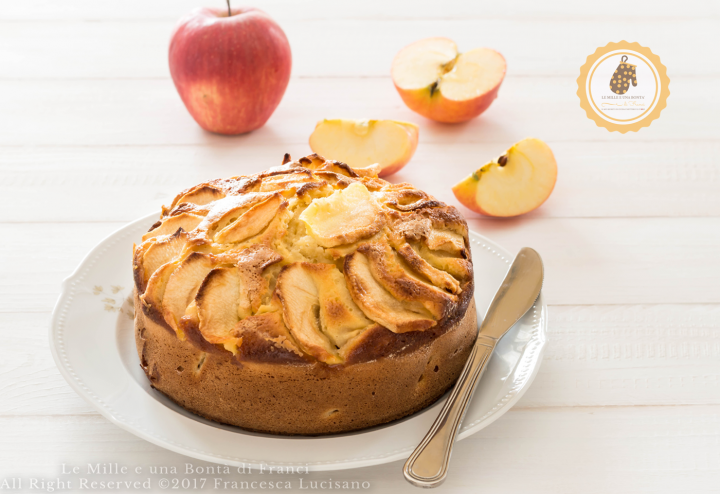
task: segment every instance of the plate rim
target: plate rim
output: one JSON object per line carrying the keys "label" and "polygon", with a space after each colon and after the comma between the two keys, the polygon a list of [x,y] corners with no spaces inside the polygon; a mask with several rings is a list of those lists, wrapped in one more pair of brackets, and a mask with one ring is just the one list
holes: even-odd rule
{"label": "plate rim", "polygon": [[[113,245],[125,237],[139,224],[154,219],[159,213],[153,212],[127,223],[104,237],[86,254],[72,273],[61,282],[61,291],[53,308],[49,323],[49,338],[51,353],[58,369],[70,387],[104,417],[120,428],[151,443],[182,455],[213,463],[232,465],[241,464],[258,467],[262,465],[300,465],[287,462],[271,462],[234,458],[199,450],[152,433],[126,419],[107,405],[84,384],[64,355],[63,321],[72,302],[71,292],[75,285],[98,261],[98,257]],[[534,306],[538,309],[535,317],[542,318],[533,337],[527,344],[518,363],[519,378],[516,383],[496,404],[490,411],[470,424],[464,424],[463,430],[458,434],[458,440],[462,440],[478,432],[500,418],[523,396],[534,380],[539,370],[547,341],[547,306],[541,293]],[[411,451],[400,450],[370,457],[302,463],[309,471],[329,471],[359,468],[387,463],[407,458]],[[479,233],[469,230],[470,240],[474,239],[484,248],[509,265],[513,257],[507,250]]]}

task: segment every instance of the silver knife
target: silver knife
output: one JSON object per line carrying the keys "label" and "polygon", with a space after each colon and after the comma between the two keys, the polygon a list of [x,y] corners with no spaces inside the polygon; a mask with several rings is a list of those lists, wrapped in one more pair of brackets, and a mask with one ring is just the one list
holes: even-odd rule
{"label": "silver knife", "polygon": [[543,282],[543,266],[541,258],[535,250],[526,247],[520,250],[488,309],[479,329],[478,337],[464,368],[446,403],[426,436],[404,464],[403,472],[407,481],[418,487],[436,487],[445,480],[453,445],[462,420],[475,388],[497,343],[506,333],[534,304],[540,293]]}

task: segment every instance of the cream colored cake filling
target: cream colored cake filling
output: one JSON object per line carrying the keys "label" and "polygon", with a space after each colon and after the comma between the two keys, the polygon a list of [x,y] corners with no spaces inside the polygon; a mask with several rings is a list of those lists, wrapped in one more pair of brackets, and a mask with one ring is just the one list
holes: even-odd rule
{"label": "cream colored cake filling", "polygon": [[[456,307],[461,285],[473,275],[466,247],[467,228],[461,220],[426,213],[427,209],[446,207],[408,184],[392,185],[376,177],[360,176],[346,165],[310,156],[261,175],[208,183],[182,193],[164,213],[160,223],[143,237],[143,243],[135,248],[136,283],[144,305],[160,317],[184,339],[184,324],[195,324],[206,341],[237,352],[244,335],[258,325],[253,318],[262,318],[263,326],[276,325],[268,339],[287,350],[310,355],[328,364],[342,363],[349,348],[365,330],[378,323],[394,332],[421,331],[432,327]],[[244,183],[241,194],[232,188]]]}
{"label": "cream colored cake filling", "polygon": [[362,183],[356,182],[343,189],[336,190],[328,197],[314,199],[298,218],[305,224],[306,230],[319,246],[327,248],[352,243],[376,234],[384,225],[384,217],[381,213],[381,209],[372,195]]}

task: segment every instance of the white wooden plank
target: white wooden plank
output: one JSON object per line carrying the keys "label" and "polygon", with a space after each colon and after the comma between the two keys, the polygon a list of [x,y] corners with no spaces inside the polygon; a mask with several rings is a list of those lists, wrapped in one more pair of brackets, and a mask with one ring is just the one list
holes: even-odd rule
{"label": "white wooden plank", "polygon": [[[503,221],[495,220],[469,220],[470,227],[516,253],[522,246],[533,246],[543,257],[546,268],[545,293],[547,302],[554,305],[693,303],[720,303],[717,281],[720,277],[720,265],[715,261],[720,245],[720,218],[644,218],[552,219],[539,218]],[[47,311],[52,307],[59,291],[59,283],[73,271],[85,254],[101,239],[122,225],[117,223],[83,223],[67,224],[44,223],[40,224],[7,224],[3,226],[6,237],[14,239],[0,246],[0,312]]]}
{"label": "white wooden plank", "polygon": [[[581,65],[599,46],[626,38],[628,31],[645,46],[649,46],[670,70],[671,77],[720,75],[720,60],[703,56],[700,46],[717,46],[720,42],[720,19],[706,18],[686,19],[666,18],[639,22],[631,16],[622,16],[610,22],[602,17],[573,20],[525,17],[497,19],[483,16],[484,5],[476,3],[476,15],[451,19],[345,19],[333,20],[322,18],[297,19],[294,10],[277,18],[287,35],[293,51],[293,75],[301,77],[388,77],[393,57],[404,46],[414,41],[431,36],[445,36],[454,39],[462,52],[485,45],[501,52],[506,58],[510,76],[565,76],[576,80]],[[176,18],[164,20],[145,20],[110,22],[38,22],[34,20],[3,23],[0,34],[0,78],[64,79],[69,78],[168,78],[167,49]],[[681,37],[666,35],[670,31],[688,33]],[[521,32],[522,36],[507,34]]]}
{"label": "white wooden plank", "polygon": [[[190,186],[212,178],[254,173],[279,163],[282,149],[298,157],[310,151],[306,145],[269,146],[245,145],[241,146],[153,147],[73,147],[7,148],[0,154],[0,206],[5,222],[106,221],[130,221],[151,211],[154,205],[169,201],[176,193]],[[540,208],[525,217],[649,217],[720,216],[720,196],[717,192],[720,178],[720,144],[713,142],[618,142],[610,146],[602,142],[564,142],[550,142],[559,164],[558,182],[550,199]],[[484,162],[500,154],[511,143],[443,144],[422,143],[410,164],[401,172],[389,178],[393,182],[410,182],[445,202],[460,207],[469,219],[479,215],[461,207],[450,188]]]}
{"label": "white wooden plank", "polygon": [[[454,0],[439,2],[432,0],[395,0],[391,2],[380,0],[367,0],[361,3],[341,2],[330,0],[309,0],[302,2],[290,0],[265,0],[254,4],[277,18],[334,20],[339,19],[362,19],[368,21],[391,19],[498,19],[562,19],[569,22],[579,19],[590,19],[619,20],[614,13],[620,11],[627,17],[642,16],[643,21],[658,19],[692,19],[716,17],[720,16],[720,7],[714,2],[692,0],[684,4],[681,11],[673,0],[642,0],[630,2],[623,0],[607,0],[601,9],[588,8],[584,3],[553,0],[539,4],[532,0],[520,0],[510,3],[479,3]],[[71,20],[97,21],[101,20],[174,19],[202,5],[217,6],[223,3],[196,2],[198,0],[155,0],[151,2],[140,0],[126,0],[121,3],[109,3],[105,5],[92,0],[75,0],[71,2],[58,2],[51,0],[38,0],[32,3],[20,2],[9,2],[0,12],[0,20],[64,21]],[[233,0],[233,4],[244,5]]]}
{"label": "white wooden plank", "polygon": [[[542,407],[720,404],[720,370],[717,363],[720,356],[720,305],[668,305],[664,306],[550,306],[548,343],[539,372],[532,386],[515,408],[520,409]],[[59,373],[51,357],[47,337],[48,313],[0,313],[0,332],[5,358],[0,361],[0,416],[33,415],[64,415],[95,414],[94,410],[69,387]]]}
{"label": "white wooden plank", "polygon": [[720,221],[713,219],[691,218],[665,219],[654,218],[542,219],[519,219],[509,221],[472,219],[468,221],[471,228],[514,252],[525,246],[531,246],[541,254],[546,268],[545,275],[544,292],[549,303],[573,305],[587,304],[702,303],[718,303],[720,297],[717,282],[720,272],[715,244],[720,241]]}
{"label": "white wooden plank", "polygon": [[[119,223],[84,223],[82,224],[5,224],[2,229],[6,239],[14,239],[0,244],[0,288],[3,293],[9,293],[12,300],[0,306],[0,312],[47,312],[51,310],[60,292],[60,285],[63,279],[70,275],[95,243],[123,225]],[[16,235],[26,235],[25,239],[21,239]],[[131,255],[129,251],[128,263]]]}
{"label": "white wooden plank", "polygon": [[47,311],[42,313],[26,313],[0,314],[0,338],[3,342],[4,356],[0,361],[0,416],[52,415],[77,415],[82,414],[97,415],[96,411],[72,390],[60,374],[50,352],[47,333],[50,315]]}
{"label": "white wooden plank", "polygon": [[283,101],[265,126],[252,133],[235,137],[219,136],[202,131],[187,113],[170,80],[14,81],[0,81],[0,91],[13,97],[0,100],[0,112],[11,117],[0,120],[0,146],[197,145],[239,147],[249,145],[274,145],[280,155],[290,145],[305,144],[317,121],[323,118],[389,118],[414,122],[420,125],[420,142],[453,145],[461,143],[499,142],[504,146],[530,135],[552,142],[569,141],[593,141],[632,143],[642,141],[716,140],[720,124],[714,116],[720,112],[720,99],[698,99],[695,94],[708,94],[716,88],[717,80],[713,78],[674,78],[668,107],[651,127],[629,134],[610,133],[587,118],[579,106],[574,79],[563,77],[535,78],[509,77],[492,107],[479,118],[464,124],[450,125],[431,122],[406,108],[389,79],[295,79],[291,83]]}
{"label": "white wooden plank", "polygon": [[660,306],[554,306],[550,308],[548,343],[541,368],[532,386],[518,404],[518,407],[556,406],[609,406],[667,404],[689,404],[720,403],[720,305],[664,305]]}
{"label": "white wooden plank", "polygon": [[[479,492],[534,493],[582,492],[590,494],[601,493],[714,492],[720,470],[717,445],[720,438],[720,406],[696,406],[692,407],[659,407],[538,410],[512,410],[494,424],[456,445],[448,479],[437,491],[441,493],[474,493]],[[210,465],[162,449],[135,437],[99,417],[18,417],[0,419],[0,476],[58,478],[62,464],[81,466],[86,472],[88,463],[119,463],[131,468],[127,477],[120,475],[97,476],[98,480],[150,477],[157,493],[157,480],[173,475],[147,475],[150,466],[174,466],[183,473],[188,462],[195,467]],[[356,480],[370,482],[372,492],[412,493],[418,491],[403,480],[401,472],[402,461],[385,465],[353,470],[302,475],[303,480]],[[292,479],[292,492],[299,492],[299,476],[241,475],[235,473],[218,477],[238,481]],[[138,465],[145,469],[136,477],[132,471]]]}

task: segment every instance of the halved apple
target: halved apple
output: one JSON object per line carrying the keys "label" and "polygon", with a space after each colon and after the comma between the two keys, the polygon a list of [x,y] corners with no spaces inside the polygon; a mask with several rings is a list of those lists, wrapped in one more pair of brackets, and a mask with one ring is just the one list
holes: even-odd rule
{"label": "halved apple", "polygon": [[463,122],[476,117],[486,110],[497,96],[498,91],[506,73],[506,62],[502,55],[490,48],[478,48],[459,54],[455,43],[451,39],[437,37],[420,40],[400,50],[393,61],[391,75],[396,88],[406,105],[412,110],[432,120],[449,123]]}
{"label": "halved apple", "polygon": [[412,157],[417,147],[419,128],[411,123],[389,120],[370,120],[328,119],[319,121],[309,140],[312,150],[326,158],[347,163],[350,167],[360,169],[376,164],[380,165],[377,170],[378,176],[388,176],[398,171],[406,165]]}
{"label": "halved apple", "polygon": [[507,217],[520,215],[536,209],[549,197],[555,185],[557,174],[557,164],[551,149],[542,140],[529,138],[518,142],[497,159],[488,163],[454,186],[452,190],[458,200],[465,206],[474,211],[488,216]]}

